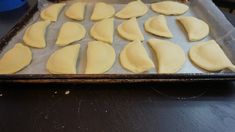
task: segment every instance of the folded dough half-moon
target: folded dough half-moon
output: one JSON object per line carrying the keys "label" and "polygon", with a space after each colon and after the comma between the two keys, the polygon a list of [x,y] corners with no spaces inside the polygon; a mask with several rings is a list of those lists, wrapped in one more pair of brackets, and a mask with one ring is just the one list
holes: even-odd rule
{"label": "folded dough half-moon", "polygon": [[47,63],[46,67],[49,72],[53,74],[76,74],[76,66],[79,53],[80,48],[80,44],[74,44],[76,45],[72,45],[64,47],[54,52],[49,58],[47,62]]}
{"label": "folded dough half-moon", "polygon": [[153,62],[152,61],[149,57],[143,45],[140,41],[133,41],[126,45],[122,50],[120,54],[120,61],[122,66],[126,69],[134,73],[141,73],[149,70],[155,67]]}
{"label": "folded dough half-moon", "polygon": [[143,34],[142,34],[138,24],[136,18],[132,18],[128,20],[126,20],[121,24],[119,25],[117,29],[119,34],[120,34],[120,36],[126,39],[131,41],[136,40],[138,40],[143,41],[144,39],[144,38]]}
{"label": "folded dough half-moon", "polygon": [[166,15],[179,15],[183,14],[188,11],[189,7],[187,5],[174,1],[161,1],[163,2],[159,2],[151,4],[151,6],[152,10],[158,13]]}
{"label": "folded dough half-moon", "polygon": [[6,52],[0,60],[0,74],[12,74],[17,72],[21,70],[30,64],[30,63],[32,59],[32,53],[29,47],[22,45],[24,44],[18,43],[13,47],[13,48]]}
{"label": "folded dough half-moon", "polygon": [[148,42],[150,46],[151,46],[155,53],[157,58],[158,69],[158,73],[175,73],[181,69],[185,62],[185,54],[182,48],[176,44],[172,43],[173,42],[163,40],[155,39],[149,39]]}
{"label": "folded dough half-moon", "polygon": [[50,21],[41,21],[37,22],[28,27],[25,32],[23,37],[23,41],[24,41],[26,45],[36,48],[45,48],[46,46],[46,40],[45,38],[46,30],[50,23]]}
{"label": "folded dough half-moon", "polygon": [[87,54],[87,62],[85,72],[85,74],[100,74],[104,73],[110,69],[111,69],[115,61],[116,56],[114,48],[110,45],[106,43],[99,41],[92,41],[88,43]]}
{"label": "folded dough half-moon", "polygon": [[84,18],[86,3],[82,2],[77,2],[73,4],[66,10],[65,15],[66,16],[69,18],[76,20],[83,20]]}
{"label": "folded dough half-moon", "polygon": [[187,32],[189,40],[192,41],[198,41],[206,37],[207,35],[208,37],[209,32],[209,28],[208,24],[201,20],[197,18],[193,17],[185,16],[181,16],[183,17],[179,17],[178,20],[184,27]]}
{"label": "folded dough half-moon", "polygon": [[173,36],[171,32],[168,27],[166,18],[164,17],[166,16],[160,15],[159,16],[155,16],[151,17],[145,22],[144,27],[145,25],[145,30],[150,33],[155,35],[164,37],[168,38],[172,38]]}
{"label": "folded dough half-moon", "polygon": [[189,52],[189,56],[192,62],[198,66],[208,71],[220,71],[227,68],[230,69],[235,72],[235,67],[225,54],[218,44],[214,40],[210,40],[210,41],[200,43],[192,47]]}
{"label": "folded dough half-moon", "polygon": [[113,6],[105,3],[103,2],[97,2],[95,6],[93,12],[91,16],[91,20],[96,21],[96,20],[100,20],[112,17],[115,13],[115,10]]}
{"label": "folded dough half-moon", "polygon": [[59,32],[59,33],[56,43],[59,46],[64,46],[76,41],[80,40],[85,37],[86,31],[83,25],[80,24],[75,22],[67,22],[63,24]]}
{"label": "folded dough half-moon", "polygon": [[137,1],[133,1],[129,3],[122,9],[118,12],[117,12],[115,16],[119,18],[126,19],[128,19],[134,17],[138,17],[142,16],[146,14],[148,10],[148,7],[140,0],[135,0]]}
{"label": "folded dough half-moon", "polygon": [[62,9],[66,4],[64,3],[61,3],[57,4],[53,4],[40,12],[42,13],[40,14],[41,18],[45,20],[54,21],[54,22],[58,20],[57,19]]}
{"label": "folded dough half-moon", "polygon": [[92,37],[96,39],[97,40],[105,42],[112,44],[113,40],[114,24],[114,19],[112,18],[107,18],[109,19],[105,19],[95,23],[91,29],[90,33]]}

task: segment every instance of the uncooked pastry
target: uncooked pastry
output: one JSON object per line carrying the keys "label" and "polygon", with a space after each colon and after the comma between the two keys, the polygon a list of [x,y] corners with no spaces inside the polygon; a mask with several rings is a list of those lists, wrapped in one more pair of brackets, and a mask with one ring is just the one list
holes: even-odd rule
{"label": "uncooked pastry", "polygon": [[163,2],[159,2],[151,4],[151,6],[152,10],[158,13],[166,15],[179,15],[183,14],[188,11],[189,7],[186,5],[178,2],[172,1],[161,1]]}
{"label": "uncooked pastry", "polygon": [[45,48],[46,46],[46,41],[45,37],[46,31],[47,28],[50,23],[50,21],[41,21],[37,22],[33,24],[29,27],[26,30],[23,37],[23,41],[24,41],[26,45],[36,48]]}
{"label": "uncooked pastry", "polygon": [[66,4],[64,3],[60,3],[58,4],[54,4],[41,11],[41,14],[40,15],[42,19],[52,21],[57,21],[57,19],[62,9]]}
{"label": "uncooked pastry", "polygon": [[113,65],[114,64],[116,55],[115,52],[114,48],[110,45],[106,43],[99,41],[92,41],[88,43],[87,54],[87,62],[85,72],[87,74],[100,74],[104,73],[110,69]]}
{"label": "uncooked pastry", "polygon": [[148,42],[154,51],[156,55],[158,68],[158,73],[175,73],[179,71],[181,69],[185,62],[185,54],[182,48],[176,44],[172,43],[173,42],[163,40],[155,39],[149,39]]}
{"label": "uncooked pastry", "polygon": [[76,74],[76,66],[79,53],[80,48],[80,44],[74,44],[76,45],[72,45],[64,47],[54,52],[49,58],[47,62],[47,63],[46,67],[49,72],[53,74]]}
{"label": "uncooked pastry", "polygon": [[84,18],[86,3],[82,2],[77,2],[73,4],[66,10],[65,15],[69,18],[77,20],[83,20]]}
{"label": "uncooked pastry", "polygon": [[105,19],[95,23],[91,29],[90,33],[92,37],[96,39],[97,40],[105,42],[112,44],[113,40],[114,25],[113,22],[114,24],[114,19],[112,18],[107,18],[109,19]]}
{"label": "uncooked pastry", "polygon": [[119,35],[128,40],[134,41],[132,40],[138,40],[143,41],[144,39],[144,38],[143,34],[142,34],[138,24],[136,18],[132,18],[128,20],[126,20],[121,24],[119,25],[117,29],[119,34],[121,34]]}
{"label": "uncooked pastry", "polygon": [[227,68],[230,69],[235,72],[235,67],[228,58],[218,44],[213,40],[209,40],[211,41],[203,42],[192,47],[189,52],[189,56],[193,63],[202,68],[208,71],[220,71]]}
{"label": "uncooked pastry", "polygon": [[64,23],[60,30],[56,43],[59,46],[64,46],[76,41],[80,40],[85,37],[86,31],[83,25],[80,24],[75,22],[67,22],[65,23]]}
{"label": "uncooked pastry", "polygon": [[138,17],[142,16],[146,14],[148,10],[148,7],[140,0],[135,0],[137,1],[133,1],[129,3],[122,9],[118,12],[117,12],[115,16],[119,18],[128,19],[134,17]]}
{"label": "uncooked pastry", "polygon": [[115,13],[115,10],[113,6],[105,3],[103,2],[97,2],[95,6],[93,12],[91,16],[91,20],[96,20],[94,21],[98,20],[102,20],[103,19],[112,17]]}
{"label": "uncooked pastry", "polygon": [[208,24],[201,20],[197,18],[188,16],[182,16],[184,17],[179,17],[178,20],[184,27],[187,32],[189,40],[192,41],[198,41],[206,37],[207,35],[208,37],[209,32],[209,28]]}
{"label": "uncooked pastry", "polygon": [[17,72],[21,70],[30,64],[30,63],[32,59],[32,53],[30,49],[30,48],[27,47],[20,43],[17,43],[13,48],[6,52],[0,60],[0,74],[12,74]]}
{"label": "uncooked pastry", "polygon": [[140,73],[145,72],[155,67],[153,62],[152,61],[149,57],[142,43],[141,42],[136,40],[136,41],[131,42],[124,47],[120,54],[120,61],[122,66],[126,69],[132,72],[136,73]]}
{"label": "uncooked pastry", "polygon": [[164,37],[168,38],[172,38],[173,36],[171,32],[168,27],[166,18],[164,17],[166,16],[160,15],[158,16],[154,16],[149,18],[145,23],[145,25],[144,23],[145,29],[146,31],[155,35]]}

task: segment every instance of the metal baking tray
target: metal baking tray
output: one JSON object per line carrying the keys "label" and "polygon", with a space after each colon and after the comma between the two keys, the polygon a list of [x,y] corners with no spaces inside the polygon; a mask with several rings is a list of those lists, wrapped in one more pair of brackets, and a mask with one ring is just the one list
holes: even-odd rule
{"label": "metal baking tray", "polygon": [[[115,65],[116,69],[121,70],[118,75],[116,70],[111,70],[105,74],[99,75],[94,75],[80,74],[83,72],[73,75],[54,75],[41,72],[37,73],[30,73],[29,70],[23,70],[17,74],[9,75],[0,75],[0,82],[6,82],[29,83],[46,83],[50,82],[59,83],[128,83],[167,82],[181,82],[204,81],[231,81],[235,80],[235,73],[223,71],[219,73],[207,73],[193,66],[189,60],[187,60],[185,68],[176,74],[158,74],[154,69],[148,73],[138,74],[133,74],[120,68],[120,64]],[[219,10],[210,0],[206,1],[202,0],[192,0],[189,4],[191,10],[187,15],[192,15],[202,19],[208,23],[210,27],[213,27],[209,36],[202,41],[208,40],[212,38],[216,40],[220,45],[232,62],[234,63],[235,59],[235,51],[234,53],[235,46],[231,45],[234,42],[235,34],[234,28],[227,20]],[[39,0],[38,5],[32,7],[29,11],[10,31],[4,37],[0,39],[0,53],[6,51],[12,43],[12,39],[20,35],[27,26],[37,20],[38,16],[38,10],[43,9],[45,5],[49,4],[43,0]],[[91,26],[92,24],[89,19],[91,12],[93,8],[94,2],[90,1],[87,13],[86,20],[80,23],[86,26]],[[130,1],[121,1],[113,0],[111,1],[106,1],[106,2],[114,5],[117,11]],[[174,39],[170,41],[182,42],[181,41],[187,42],[187,39],[184,34],[181,33],[180,39]],[[139,24],[141,24],[150,16],[144,16],[139,19]],[[157,38],[145,32],[143,32],[145,36],[146,40],[150,38]],[[118,42],[123,43],[122,46],[129,42],[119,38],[116,38]],[[186,52],[193,45],[188,42],[188,46],[183,47]],[[157,1],[146,0],[148,1],[142,1],[148,4]],[[115,26],[121,23],[122,20],[115,21]],[[150,8],[148,15],[154,15]],[[116,48],[114,44],[114,48],[120,49],[123,47],[117,47]],[[119,55],[119,51],[116,53],[118,58]],[[149,50],[146,43],[145,48]],[[53,28],[57,27],[60,28],[56,24]],[[86,45],[82,43],[88,43],[82,41],[81,44]],[[167,19],[176,19],[171,17]],[[85,50],[86,49],[81,49],[85,53]],[[175,28],[174,24],[171,28]],[[119,63],[117,58],[117,63]],[[82,69],[78,69],[79,71]]]}

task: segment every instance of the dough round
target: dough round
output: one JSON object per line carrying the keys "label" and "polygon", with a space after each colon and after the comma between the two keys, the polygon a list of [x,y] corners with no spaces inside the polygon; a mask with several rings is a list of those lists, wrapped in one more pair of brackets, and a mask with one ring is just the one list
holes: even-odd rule
{"label": "dough round", "polygon": [[220,71],[227,68],[234,68],[234,66],[217,43],[213,40],[205,42],[203,42],[196,45],[191,48],[189,52],[189,56],[192,62],[201,68],[202,68],[208,71]]}
{"label": "dough round", "polygon": [[166,15],[179,15],[183,14],[188,11],[189,7],[186,5],[178,2],[172,1],[161,1],[163,2],[159,2],[151,4],[151,6],[152,10],[158,13]]}
{"label": "dough round", "polygon": [[46,67],[49,72],[53,74],[76,74],[76,66],[79,53],[80,45],[81,44],[74,44],[76,45],[72,45],[64,47],[54,52],[49,58],[47,62],[47,63]]}
{"label": "dough round", "polygon": [[24,41],[26,45],[36,48],[45,48],[46,46],[46,42],[45,38],[46,30],[50,23],[50,21],[40,21],[38,22],[37,22],[33,24],[29,27],[26,30],[23,37],[23,41]]}
{"label": "dough round", "polygon": [[95,6],[93,12],[91,16],[91,20],[96,21],[96,20],[100,20],[112,17],[115,13],[115,10],[113,6],[105,3],[103,2],[97,2]]}
{"label": "dough round", "polygon": [[82,2],[77,2],[73,4],[66,10],[65,15],[66,16],[69,18],[77,20],[83,20],[84,18],[86,3]]}
{"label": "dough round", "polygon": [[17,43],[14,47],[4,54],[4,55],[0,60],[0,74],[12,74],[17,72],[21,70],[30,64],[32,59],[32,53],[30,49],[30,48],[27,47],[20,43]]}
{"label": "dough round", "polygon": [[209,28],[208,24],[201,20],[197,18],[193,17],[183,16],[184,17],[179,17],[178,20],[184,27],[188,34],[189,40],[192,41],[198,41],[206,37],[207,35],[208,37],[209,32]]}
{"label": "dough round", "polygon": [[172,38],[173,36],[170,30],[169,30],[165,16],[161,15],[157,16],[150,17],[145,23],[144,26],[145,26],[145,30],[150,33],[155,35],[164,37],[168,38]]}
{"label": "dough round", "polygon": [[140,41],[133,41],[125,46],[123,50],[121,51],[120,56],[120,61],[122,66],[126,69],[134,73],[141,73],[149,70],[155,67],[152,61],[149,57],[143,45]]}
{"label": "dough round", "polygon": [[138,17],[142,16],[146,14],[148,10],[148,7],[140,0],[135,0],[137,1],[133,1],[127,4],[123,9],[116,13],[116,17],[124,19],[128,19],[134,17]]}
{"label": "dough round", "polygon": [[144,39],[144,38],[143,34],[142,34],[138,24],[136,18],[132,18],[128,20],[126,20],[121,24],[119,25],[117,29],[119,34],[120,34],[120,36],[126,39],[131,41],[136,40],[138,40],[143,41]]}
{"label": "dough round", "polygon": [[41,18],[45,20],[54,21],[54,22],[58,20],[57,19],[61,11],[66,4],[64,3],[61,3],[57,4],[53,4],[40,12],[42,13],[40,14]]}
{"label": "dough round", "polygon": [[105,42],[112,44],[113,42],[114,25],[114,19],[112,18],[107,18],[109,19],[105,19],[95,23],[91,29],[90,33],[92,37],[96,39],[97,40]]}
{"label": "dough round", "polygon": [[100,74],[104,73],[110,69],[111,69],[115,61],[116,56],[114,48],[110,45],[106,43],[99,41],[92,41],[88,43],[87,54],[87,62],[86,67],[85,74]]}
{"label": "dough round", "polygon": [[157,58],[158,70],[159,73],[175,73],[179,71],[181,69],[185,62],[185,54],[182,48],[176,44],[173,43],[168,41],[156,39],[149,39],[148,42],[154,51],[156,55]]}
{"label": "dough round", "polygon": [[76,41],[80,40],[85,37],[86,33],[86,31],[83,25],[80,24],[75,22],[68,22],[64,23],[60,30],[56,43],[59,46],[64,46]]}

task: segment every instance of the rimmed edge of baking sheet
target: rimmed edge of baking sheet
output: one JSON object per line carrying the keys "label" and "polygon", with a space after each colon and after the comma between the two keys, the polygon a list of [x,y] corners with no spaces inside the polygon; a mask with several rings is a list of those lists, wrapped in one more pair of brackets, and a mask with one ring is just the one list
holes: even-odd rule
{"label": "rimmed edge of baking sheet", "polygon": [[[48,83],[52,82],[57,83],[108,83],[139,83],[145,82],[143,83],[150,82],[183,82],[204,81],[234,81],[235,79],[235,74],[233,73],[212,73],[206,74],[190,73],[186,73],[184,74],[119,74],[121,75],[116,74],[112,74],[94,75],[90,74],[64,75],[66,74],[61,75],[57,74],[58,75],[42,74],[31,74],[4,75],[0,75],[0,83],[5,83],[3,82],[10,83]],[[0,51],[17,32],[27,23],[37,10],[36,6],[32,8],[31,8],[27,14],[13,27],[4,37],[0,39]]]}

